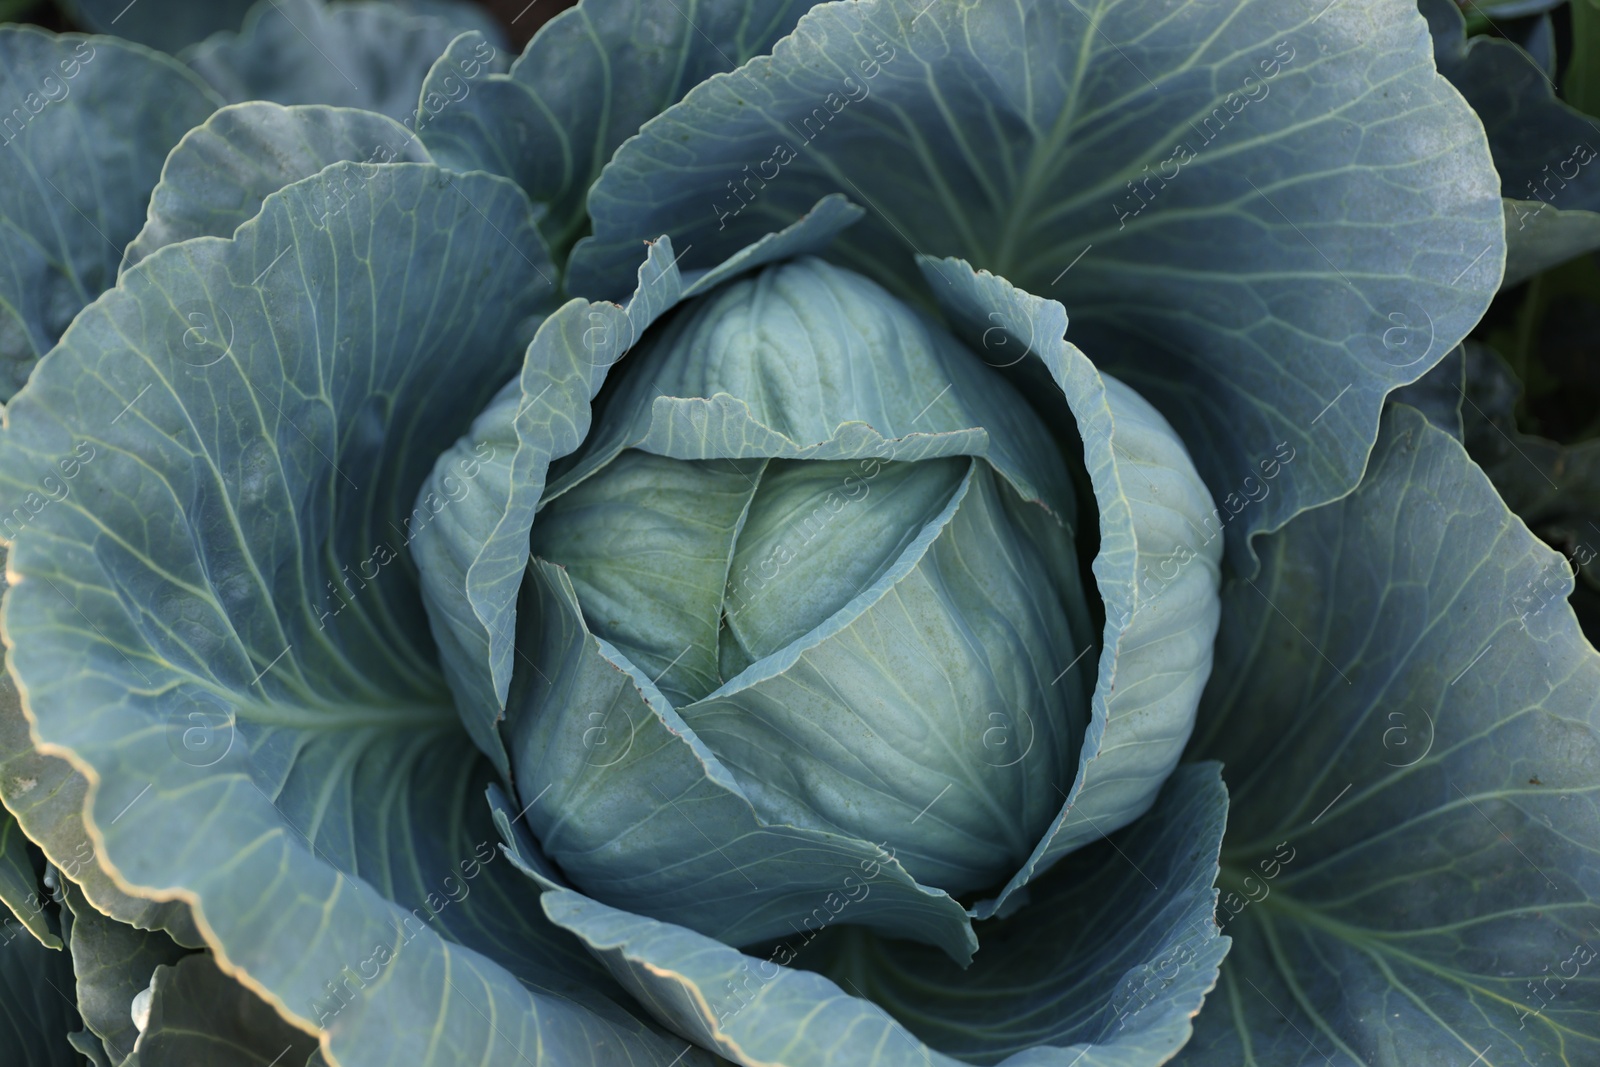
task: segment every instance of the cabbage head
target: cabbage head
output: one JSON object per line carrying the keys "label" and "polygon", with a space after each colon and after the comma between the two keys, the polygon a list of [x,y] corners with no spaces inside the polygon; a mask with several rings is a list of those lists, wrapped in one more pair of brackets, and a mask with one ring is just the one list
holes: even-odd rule
{"label": "cabbage head", "polygon": [[[782,1067],[1557,1064],[1600,1063],[1599,659],[1566,602],[1573,574],[1502,501],[1507,467],[1462,427],[1479,373],[1462,349],[1513,263],[1536,273],[1588,241],[1591,211],[1556,211],[1522,235],[1529,204],[1500,180],[1559,103],[1501,71],[1491,84],[1462,73],[1511,41],[1466,46],[1456,12],[1406,0],[835,0],[579,0],[515,54],[496,26],[465,4],[265,0],[251,9],[143,0],[132,39],[0,25],[0,128],[0,540],[5,541],[7,701],[0,708],[1,1031],[29,1064]],[[117,13],[77,0],[78,25],[118,33]]]}

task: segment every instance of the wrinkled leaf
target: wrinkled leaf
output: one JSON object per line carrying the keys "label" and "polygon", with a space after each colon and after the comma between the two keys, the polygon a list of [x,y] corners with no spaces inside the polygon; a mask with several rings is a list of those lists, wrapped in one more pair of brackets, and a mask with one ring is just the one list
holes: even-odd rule
{"label": "wrinkled leaf", "polygon": [[1421,0],[1420,5],[1429,22],[1439,71],[1454,84],[1484,123],[1505,202],[1507,257],[1504,286],[1509,287],[1575,255],[1600,248],[1600,127],[1593,118],[1557,98],[1551,78],[1525,51],[1509,41],[1489,36],[1466,37],[1463,11],[1449,0]]}
{"label": "wrinkled leaf", "polygon": [[1096,4],[871,0],[817,6],[770,55],[700,85],[621,147],[588,198],[595,232],[570,259],[569,290],[603,296],[625,289],[637,240],[666,231],[694,267],[794,217],[821,194],[841,191],[869,208],[868,220],[841,239],[839,258],[910,296],[920,289],[912,253],[961,256],[1030,292],[1059,298],[1073,311],[1073,342],[1142,393],[1176,426],[1215,497],[1229,492],[1285,439],[1304,458],[1296,476],[1227,531],[1230,554],[1244,553],[1248,535],[1346,492],[1358,479],[1373,441],[1383,394],[1420,376],[1456,344],[1485,308],[1500,278],[1505,240],[1499,190],[1479,122],[1434,68],[1429,36],[1412,0],[1284,0],[1178,5],[1156,0]]}
{"label": "wrinkled leaf", "polygon": [[31,26],[0,26],[0,98],[8,109],[0,114],[0,384],[0,400],[8,400],[25,381],[36,361],[55,344],[76,313],[114,283],[126,244],[139,232],[148,198],[170,148],[219,103],[215,95],[176,61],[133,44],[106,38],[50,34]]}
{"label": "wrinkled leaf", "polygon": [[1223,759],[1232,799],[1222,862],[1220,917],[1236,943],[1180,1064],[1235,1066],[1242,1062],[1345,1065],[1449,1063],[1580,1065],[1600,1058],[1600,988],[1594,924],[1600,921],[1600,854],[1595,835],[1600,732],[1600,658],[1560,602],[1519,618],[1517,600],[1540,588],[1561,561],[1512,516],[1457,443],[1407,407],[1389,411],[1369,473],[1354,495],[1304,516],[1262,543],[1263,572],[1226,588],[1215,675],[1206,696],[1196,750]]}
{"label": "wrinkled leaf", "polygon": [[[0,470],[9,504],[94,434],[92,458],[79,455],[74,493],[37,514],[12,547],[4,619],[14,673],[40,739],[79,763],[92,783],[83,815],[124,884],[142,894],[185,897],[210,946],[284,1017],[327,1029],[330,1055],[345,1064],[446,1064],[524,1054],[550,1064],[627,1057],[664,1066],[678,1050],[614,1000],[572,944],[527,907],[525,879],[495,858],[493,822],[478,800],[492,773],[463,731],[436,664],[411,563],[395,547],[439,442],[453,439],[516,366],[532,321],[548,306],[550,267],[523,194],[503,178],[449,174],[427,164],[338,164],[272,195],[232,239],[200,237],[152,254],[81,317],[9,411]],[[326,223],[321,205],[350,179],[359,192]],[[189,312],[205,315],[209,330],[196,340]]]}
{"label": "wrinkled leaf", "polygon": [[220,32],[184,52],[183,60],[230,103],[264,99],[282,104],[322,104],[376,111],[398,121],[414,117],[420,88],[433,62],[462,31],[484,29],[482,15],[472,5],[429,5],[427,14],[413,14],[401,6],[372,0],[327,5],[318,0],[259,0],[237,32]]}
{"label": "wrinkled leaf", "polygon": [[[9,673],[0,674],[0,780],[0,796],[10,814],[51,863],[101,911],[125,923],[144,929],[163,930],[180,943],[194,948],[204,944],[186,906],[180,901],[160,903],[131,896],[116,887],[97,861],[97,853],[82,820],[88,783],[65,759],[41,754],[34,749],[15,683]],[[189,724],[186,740],[201,748],[217,739],[202,720]],[[44,930],[43,901],[35,887],[22,902],[33,922]],[[76,478],[83,467],[71,464],[72,478],[58,467],[56,481],[70,492],[83,488]],[[0,571],[0,590],[6,581]]]}
{"label": "wrinkled leaf", "polygon": [[[589,229],[584,197],[617,146],[700,82],[764,52],[791,30],[810,0],[769,0],[758,5],[741,0],[583,0],[545,24],[508,71],[473,83],[472,67],[457,65],[458,89],[439,79],[437,114],[429,106],[426,92],[417,131],[442,164],[458,170],[483,169],[515,179],[535,202],[551,206],[543,230],[559,256]],[[626,268],[630,273],[638,260],[633,248]]]}
{"label": "wrinkled leaf", "polygon": [[[224,107],[184,136],[168,158],[151,197],[146,223],[127,249],[123,270],[164,246],[196,236],[230,237],[239,225],[256,215],[265,197],[336,162],[428,162],[427,153],[405,127],[381,115],[359,110],[312,105],[285,107],[264,101]],[[337,187],[323,210],[328,220],[342,211],[355,191]]]}

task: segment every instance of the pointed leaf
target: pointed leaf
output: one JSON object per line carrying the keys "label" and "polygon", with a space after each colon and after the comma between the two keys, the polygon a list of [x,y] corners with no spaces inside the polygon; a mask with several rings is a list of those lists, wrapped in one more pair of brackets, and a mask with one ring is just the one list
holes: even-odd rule
{"label": "pointed leaf", "polygon": [[38,872],[29,851],[30,843],[9,811],[0,810],[0,902],[1,932],[8,938],[16,933],[19,925],[48,949],[61,949],[62,943],[46,921]]}
{"label": "pointed leaf", "polygon": [[82,1026],[71,997],[73,978],[70,959],[65,951],[47,948],[17,927],[0,931],[0,1048],[6,1049],[7,1063],[23,1067],[80,1067],[82,1060],[67,1037]]}

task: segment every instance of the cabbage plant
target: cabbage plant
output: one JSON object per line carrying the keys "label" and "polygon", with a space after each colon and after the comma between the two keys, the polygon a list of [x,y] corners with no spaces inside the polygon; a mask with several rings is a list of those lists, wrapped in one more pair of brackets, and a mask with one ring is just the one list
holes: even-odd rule
{"label": "cabbage plant", "polygon": [[1514,261],[1533,274],[1583,249],[1591,213],[1574,203],[1523,235],[1501,114],[1451,85],[1479,52],[1454,12],[1396,0],[776,2],[580,0],[515,55],[479,13],[451,4],[265,2],[246,14],[144,0],[142,41],[0,26],[0,99],[22,100],[0,156],[0,347],[9,377],[0,440],[0,521],[9,583],[0,615],[12,698],[0,714],[0,896],[13,914],[0,955],[8,1032],[29,1063],[872,1065],[1586,1064],[1600,1054],[1596,782],[1600,661],[1566,602],[1573,574],[1496,492],[1511,461],[1462,428],[1484,375],[1461,351]]}

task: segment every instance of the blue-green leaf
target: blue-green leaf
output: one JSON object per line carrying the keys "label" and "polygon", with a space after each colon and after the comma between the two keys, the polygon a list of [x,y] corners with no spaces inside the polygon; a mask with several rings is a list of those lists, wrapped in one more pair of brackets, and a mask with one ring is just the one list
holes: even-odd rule
{"label": "blue-green leaf", "polygon": [[[133,1052],[140,1033],[129,1010],[137,994],[149,987],[157,966],[174,964],[190,953],[164,934],[127,926],[97,911],[77,887],[67,882],[65,901],[72,914],[69,939],[77,1007],[88,1030],[98,1037],[109,1063],[122,1065]],[[235,985],[231,981],[217,974],[219,985]]]}
{"label": "blue-green leaf", "polygon": [[47,948],[58,949],[63,945],[46,920],[37,870],[28,849],[29,842],[10,811],[0,810],[0,920],[0,936],[9,938],[22,928]]}
{"label": "blue-green leaf", "polygon": [[1591,116],[1558,99],[1549,75],[1515,43],[1492,36],[1467,37],[1463,10],[1449,0],[1421,0],[1421,9],[1429,21],[1439,71],[1456,86],[1484,124],[1505,200],[1507,255],[1504,288],[1517,284],[1557,263],[1600,247],[1600,127]]}
{"label": "blue-green leaf", "polygon": [[[516,179],[535,202],[551,205],[544,232],[559,255],[588,230],[584,198],[618,145],[698,83],[762,53],[792,28],[811,0],[771,0],[756,5],[742,0],[582,0],[544,25],[508,73],[487,78],[432,115],[425,99],[417,130],[442,164],[460,170],[486,170]],[[630,275],[638,259],[635,245],[625,268]],[[761,236],[752,233],[722,254]]]}
{"label": "blue-green leaf", "polygon": [[571,584],[560,567],[535,559],[525,585],[518,679],[508,711],[508,730],[528,825],[545,854],[576,887],[610,904],[740,945],[783,936],[821,899],[844,892],[852,903],[847,921],[881,929],[886,935],[929,942],[964,964],[977,946],[965,910],[947,894],[918,884],[890,851],[846,833],[763,820],[735,778],[635,664],[587,630]]}
{"label": "blue-green leaf", "polygon": [[498,729],[512,676],[517,593],[529,560],[529,535],[551,463],[575,450],[588,434],[591,403],[610,369],[651,322],[680,299],[683,285],[673,265],[670,241],[651,246],[638,272],[638,288],[626,306],[572,300],[543,321],[525,353],[520,374],[506,384],[473,422],[469,433],[440,455],[417,498],[417,522],[407,525],[404,540],[416,558],[423,595],[444,671],[469,734],[505,777],[510,767]]}
{"label": "blue-green leaf", "polygon": [[[476,91],[482,92],[486,78],[492,75],[503,74],[511,57],[483,32],[469,31],[456,36],[433,63],[422,83],[415,111],[403,120],[408,129],[419,134],[435,123],[447,110],[454,109]],[[469,160],[454,160],[453,169],[464,171],[482,169]]]}
{"label": "blue-green leaf", "polygon": [[[1228,802],[1214,766],[1190,766],[1174,774],[1152,815],[1116,841],[1075,855],[1040,890],[1036,903],[1011,918],[986,925],[985,948],[965,971],[930,950],[811,927],[780,943],[762,960],[683,929],[606,907],[571,891],[549,891],[541,901],[551,919],[576,933],[659,1020],[737,1063],[765,1067],[953,1067],[965,1063],[1029,1067],[1149,1067],[1164,1062],[1182,1044],[1228,944],[1214,924],[1216,857]],[[825,928],[833,905],[817,901]]]}
{"label": "blue-green leaf", "polygon": [[254,0],[207,0],[203,4],[189,0],[56,0],[71,12],[76,21],[98,33],[113,35],[174,54],[218,31],[238,29]]}
{"label": "blue-green leaf", "polygon": [[[1067,852],[1131,822],[1149,807],[1189,738],[1199,697],[1209,673],[1218,613],[1216,594],[1223,533],[1239,513],[1268,497],[1294,452],[1270,454],[1217,507],[1212,502],[1173,428],[1137,393],[1095,367],[1081,350],[1064,340],[1067,323],[1064,309],[958,260],[921,261],[930,287],[974,349],[993,365],[1014,368],[1045,415],[1082,454],[1098,509],[1100,547],[1092,568],[1106,620],[1097,661],[1082,662],[1093,645],[1085,641],[1070,662],[1063,655],[1053,684],[1093,686],[1091,717],[1071,789],[1064,793],[1062,810],[1027,862],[995,899],[979,904],[975,914],[986,918],[1005,906],[1008,897]],[[1012,724],[1017,745],[1025,744],[1020,726]]]}
{"label": "blue-green leaf", "polygon": [[80,1067],[82,1059],[69,1041],[68,1034],[79,1030],[82,1025],[72,999],[72,963],[66,951],[47,948],[15,926],[0,931],[0,1049],[6,1049],[7,1064],[17,1067]]}
{"label": "blue-green leaf", "polygon": [[426,15],[413,13],[398,5],[372,0],[328,5],[319,0],[261,0],[250,11],[238,32],[220,32],[187,50],[182,59],[230,103],[267,99],[281,104],[323,104],[377,111],[398,121],[414,117],[420,88],[433,62],[462,31],[484,29],[482,15],[469,5],[429,5]]}
{"label": "blue-green leaf", "polygon": [[[83,814],[102,861],[130,893],[187,901],[216,956],[297,1027],[322,1026],[330,1058],[349,1065],[507,1062],[520,1055],[536,1066],[627,1058],[664,1067],[680,1049],[630,1012],[571,940],[537,916],[526,880],[494,852],[495,827],[479,798],[494,773],[464,733],[436,661],[412,567],[396,545],[440,443],[453,439],[515,368],[533,320],[549,306],[551,267],[522,192],[499,177],[450,174],[428,164],[337,164],[267,197],[259,214],[229,238],[198,237],[152,254],[79,318],[9,409],[0,472],[8,506],[75,456],[74,492],[39,511],[12,544],[3,619],[13,671],[38,740],[82,766],[91,784]],[[345,210],[325,222],[321,205],[350,179],[356,188]],[[197,341],[189,313],[203,314],[208,328]]]}
{"label": "blue-green leaf", "polygon": [[189,128],[201,122],[220,101],[196,78],[175,61],[137,45],[108,38],[48,34],[31,26],[0,26],[0,98],[8,109],[0,115],[0,366],[0,401],[9,399],[79,311],[114,283],[125,246],[139,232],[147,200],[169,150]]}
{"label": "blue-green leaf", "polygon": [[[1195,749],[1223,759],[1233,801],[1221,871],[1223,913],[1236,944],[1181,1063],[1233,1067],[1242,1062],[1346,1065],[1452,1063],[1580,1065],[1600,1060],[1600,850],[1596,835],[1600,738],[1600,658],[1560,599],[1572,585],[1565,563],[1512,516],[1459,444],[1408,407],[1388,411],[1371,468],[1351,497],[1303,516],[1263,543],[1263,571],[1227,587],[1215,670]],[[1519,611],[1518,601],[1551,588],[1556,599],[1538,611]]]}
{"label": "blue-green leaf", "polygon": [[[34,748],[14,680],[9,673],[0,673],[0,797],[8,812],[60,873],[73,882],[98,910],[140,929],[161,930],[183,945],[196,948],[204,943],[184,902],[156,902],[129,895],[117,887],[98,862],[96,848],[82,820],[88,781],[64,759],[39,753]],[[27,910],[18,917],[38,934],[49,932],[36,882],[20,901],[6,901]],[[82,466],[74,463],[53,472],[55,492],[73,493],[83,487],[75,478]],[[203,749],[217,740],[199,721],[180,740]],[[0,550],[0,591],[6,587],[3,572],[4,552]],[[20,528],[14,523],[3,527],[14,538]],[[44,943],[54,944],[53,932]]]}
{"label": "blue-green leaf", "polygon": [[1074,342],[1139,391],[1177,427],[1215,496],[1226,494],[1283,440],[1304,456],[1299,472],[1227,531],[1230,552],[1243,552],[1248,534],[1349,491],[1366,463],[1384,393],[1421,375],[1458,341],[1484,310],[1500,278],[1505,236],[1497,183],[1479,121],[1434,69],[1428,32],[1411,0],[1253,0],[1173,6],[1165,0],[991,4],[944,0],[870,0],[819,5],[775,49],[728,76],[709,79],[622,146],[589,195],[595,233],[571,257],[568,289],[599,296],[623,290],[637,240],[666,231],[694,267],[791,218],[822,193],[841,191],[869,208],[868,221],[843,237],[837,256],[907,294],[919,291],[912,252],[962,256],[1031,292],[1058,297],[1073,310]]}
{"label": "blue-green leaf", "polygon": [[197,954],[151,968],[148,1018],[134,1051],[123,1067],[159,1067],[168,1063],[191,1067],[300,1067],[318,1050],[317,1038],[290,1025],[265,1001],[221,971],[210,954]]}
{"label": "blue-green leaf", "polygon": [[[165,245],[198,236],[230,237],[238,225],[255,216],[266,196],[335,162],[350,161],[373,163],[429,161],[427,152],[402,125],[373,112],[313,105],[286,107],[264,101],[225,106],[184,136],[172,152],[153,191],[145,225],[125,252],[124,270]],[[341,212],[352,193],[340,189],[324,208],[329,219]]]}

